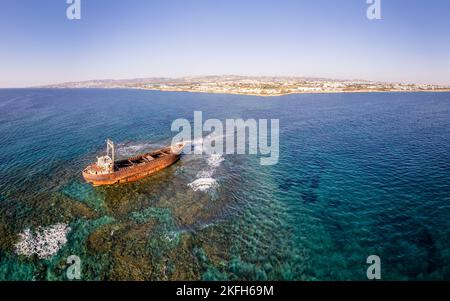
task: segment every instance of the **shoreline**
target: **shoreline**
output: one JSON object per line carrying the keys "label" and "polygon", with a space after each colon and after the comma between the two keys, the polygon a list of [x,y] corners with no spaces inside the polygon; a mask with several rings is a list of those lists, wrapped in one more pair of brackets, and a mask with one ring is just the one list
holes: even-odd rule
{"label": "shoreline", "polygon": [[344,91],[315,91],[299,92],[295,92],[276,94],[266,94],[250,93],[228,92],[201,91],[183,90],[171,90],[157,89],[135,88],[131,88],[129,89],[144,90],[152,91],[171,92],[181,92],[196,93],[213,94],[236,95],[252,96],[269,97],[285,96],[289,95],[312,94],[342,94],[365,93],[431,93],[429,92],[441,93],[450,92],[450,89],[446,90],[413,90],[409,91],[395,90],[390,91],[372,90],[366,90]]}
{"label": "shoreline", "polygon": [[151,91],[170,92],[180,92],[193,93],[212,94],[235,95],[251,96],[268,97],[277,97],[290,95],[311,94],[343,94],[366,93],[449,93],[450,89],[430,90],[406,90],[408,91],[400,90],[383,91],[381,90],[364,90],[342,91],[305,91],[276,94],[247,93],[234,92],[214,91],[205,91],[187,90],[189,89],[182,90],[154,89],[135,87],[30,87],[26,88],[0,88],[0,90],[13,89],[105,89],[109,90],[118,89],[141,90]]}

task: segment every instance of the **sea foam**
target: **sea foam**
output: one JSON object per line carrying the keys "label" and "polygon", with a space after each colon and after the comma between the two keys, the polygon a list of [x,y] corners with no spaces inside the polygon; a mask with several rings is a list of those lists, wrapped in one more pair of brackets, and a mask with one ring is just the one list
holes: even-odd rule
{"label": "sea foam", "polygon": [[219,154],[212,154],[207,160],[207,162],[210,167],[215,167],[213,168],[220,166],[220,165],[224,160],[223,156]]}
{"label": "sea foam", "polygon": [[[205,170],[201,170],[201,171],[197,173],[197,178],[192,182],[187,185],[195,191],[200,191],[205,192],[217,188],[218,184],[217,180],[213,178],[214,173],[224,160],[224,157],[220,154],[212,154],[207,157],[206,162],[208,166]],[[198,138],[188,142],[193,146],[204,151],[208,151],[203,146],[204,142],[209,140],[213,136],[209,135],[203,138]],[[219,139],[225,137],[222,135],[213,137],[216,139]]]}
{"label": "sea foam", "polygon": [[19,234],[19,241],[15,245],[16,253],[19,255],[32,256],[36,254],[40,259],[48,259],[57,253],[63,245],[67,244],[67,239],[66,235],[70,232],[71,228],[65,223],[59,223],[48,227],[39,227],[33,231],[29,229],[24,230],[23,232]]}
{"label": "sea foam", "polygon": [[195,191],[206,191],[217,186],[217,182],[215,179],[211,178],[199,178],[188,184],[189,188],[190,187]]}
{"label": "sea foam", "polygon": [[116,152],[119,156],[128,157],[133,156],[138,154],[144,150],[149,149],[154,146],[155,145],[153,145],[149,143],[138,143],[134,144],[118,144],[117,147]]}
{"label": "sea foam", "polygon": [[208,169],[203,170],[197,173],[197,179],[187,185],[195,191],[200,191],[204,192],[216,188],[218,184],[217,180],[212,177],[216,169],[224,160],[223,156],[214,154],[208,157],[207,161],[208,165]]}

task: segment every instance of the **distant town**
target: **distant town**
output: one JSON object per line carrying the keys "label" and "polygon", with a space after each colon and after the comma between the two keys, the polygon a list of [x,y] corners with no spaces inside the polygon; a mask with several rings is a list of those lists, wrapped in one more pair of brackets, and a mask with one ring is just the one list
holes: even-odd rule
{"label": "distant town", "polygon": [[234,94],[265,96],[278,96],[290,94],[313,93],[340,93],[363,92],[439,92],[450,91],[450,86],[423,84],[391,83],[359,80],[340,80],[320,78],[296,77],[271,77],[265,76],[261,77],[228,75],[230,76],[204,76],[173,78],[147,78],[116,80],[93,80],[78,82],[70,82],[45,86],[42,88],[120,88],[154,90],[163,91],[173,91]]}

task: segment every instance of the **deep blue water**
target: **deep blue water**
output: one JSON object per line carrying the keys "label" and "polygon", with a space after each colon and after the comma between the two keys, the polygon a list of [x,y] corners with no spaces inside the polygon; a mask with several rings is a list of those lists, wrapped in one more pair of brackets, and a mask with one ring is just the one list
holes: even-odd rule
{"label": "deep blue water", "polygon": [[[450,93],[378,93],[295,95],[268,98],[247,96],[124,90],[19,90],[0,90],[0,279],[66,279],[66,258],[74,253],[82,260],[82,279],[178,279],[203,279],[366,280],[367,256],[374,254],[380,256],[382,263],[382,280],[450,280]],[[178,118],[192,119],[195,110],[203,111],[204,118],[280,119],[280,161],[275,166],[261,166],[257,157],[245,155],[227,155],[213,165],[209,156],[183,156],[180,162],[156,175],[128,185],[94,188],[83,182],[80,171],[104,151],[104,139],[111,138],[118,144],[118,155],[124,157],[169,143],[173,134],[170,130],[171,122]],[[45,259],[18,254],[16,246],[24,229],[39,230],[60,223],[68,225],[67,239],[56,254]],[[211,189],[194,191],[192,183],[197,179],[206,177],[215,181]]]}

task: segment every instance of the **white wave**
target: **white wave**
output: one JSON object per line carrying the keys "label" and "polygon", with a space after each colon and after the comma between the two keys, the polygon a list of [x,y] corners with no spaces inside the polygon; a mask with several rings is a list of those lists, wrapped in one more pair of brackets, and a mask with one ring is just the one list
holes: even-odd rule
{"label": "white wave", "polygon": [[[202,152],[203,152],[203,144],[204,138],[195,138],[197,139],[187,141],[183,141],[187,144],[186,145],[184,149],[185,150],[189,150],[189,154],[194,148],[194,150],[198,150]],[[194,147],[193,149],[191,148]]]}
{"label": "white wave", "polygon": [[195,191],[203,191],[201,192],[207,191],[214,188],[218,185],[216,180],[212,178],[199,178],[188,184],[189,188],[190,187]]}
{"label": "white wave", "polygon": [[208,165],[211,167],[217,167],[224,161],[224,157],[220,154],[212,154],[207,160]]}
{"label": "white wave", "polygon": [[204,192],[216,188],[218,185],[217,181],[212,177],[216,169],[224,159],[221,155],[211,155],[207,160],[210,169],[203,170],[197,173],[197,179],[187,185],[195,191],[200,191]]}
{"label": "white wave", "polygon": [[226,136],[222,134],[217,135],[208,134],[207,136],[199,138],[196,138],[192,140],[184,141],[188,147],[187,149],[191,150],[192,146],[193,146],[195,150],[208,153],[209,151],[209,147],[208,143],[210,143],[210,140],[217,140],[222,139],[228,136]]}
{"label": "white wave", "polygon": [[191,142],[191,144],[195,145],[199,145],[203,144],[204,139],[203,137],[201,138],[197,138],[189,142]]}
{"label": "white wave", "polygon": [[144,143],[140,143],[142,144],[122,145],[118,145],[116,152],[117,154],[124,157],[128,157],[136,155],[142,151],[142,150],[151,148],[152,146],[152,144]]}
{"label": "white wave", "polygon": [[48,227],[39,227],[33,231],[27,229],[23,232],[19,234],[19,242],[15,244],[16,253],[19,255],[32,256],[35,254],[41,259],[47,259],[54,255],[59,251],[61,247],[67,243],[67,238],[66,236],[71,229],[67,224],[59,223]]}
{"label": "white wave", "polygon": [[170,231],[170,232],[164,235],[164,238],[169,242],[176,241],[179,237],[180,233],[177,231]]}
{"label": "white wave", "polygon": [[[214,189],[218,186],[218,182],[212,177],[216,169],[224,160],[223,154],[213,154],[207,157],[206,161],[208,165],[208,168],[197,173],[197,179],[187,185],[195,191],[200,191],[205,192]],[[186,142],[189,143],[195,147],[200,147],[202,151],[205,150],[206,152],[209,150],[204,148],[204,143],[206,139],[207,142],[210,138],[217,139],[221,139],[225,135],[211,136],[211,134],[203,138],[199,138]]]}
{"label": "white wave", "polygon": [[211,178],[213,176],[214,170],[203,170],[197,173],[197,178]]}

